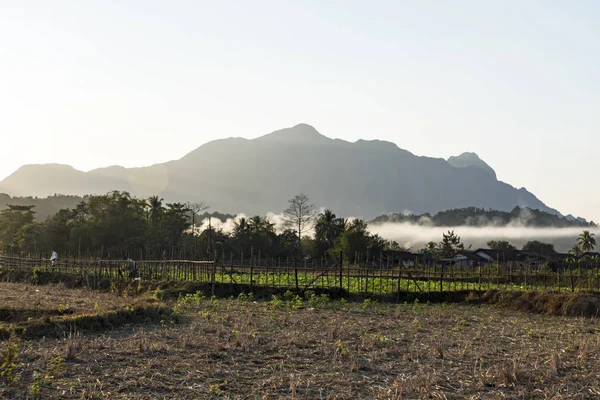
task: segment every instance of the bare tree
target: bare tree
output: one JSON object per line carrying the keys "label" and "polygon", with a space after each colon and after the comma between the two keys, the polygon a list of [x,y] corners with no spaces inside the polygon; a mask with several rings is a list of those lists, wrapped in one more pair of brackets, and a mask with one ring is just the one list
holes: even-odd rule
{"label": "bare tree", "polygon": [[[196,234],[195,236],[196,228],[196,217],[199,213],[208,209],[209,207],[205,202],[195,203],[188,202],[186,205],[191,214],[192,231],[193,243],[193,248],[194,256],[196,256]],[[210,242],[209,245],[210,247]],[[209,251],[210,253],[210,248]]]}
{"label": "bare tree", "polygon": [[287,223],[295,228],[298,238],[298,248],[300,255],[302,254],[301,243],[301,239],[303,234],[309,231],[313,228],[314,219],[317,212],[315,205],[311,203],[309,198],[306,194],[302,193],[289,200],[289,206],[284,212],[284,217]]}

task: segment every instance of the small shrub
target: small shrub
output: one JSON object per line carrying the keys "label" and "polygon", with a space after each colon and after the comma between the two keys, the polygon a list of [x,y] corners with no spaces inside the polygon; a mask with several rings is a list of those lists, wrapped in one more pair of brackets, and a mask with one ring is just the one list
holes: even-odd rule
{"label": "small shrub", "polygon": [[304,292],[304,295],[306,300],[310,300],[314,295],[315,297],[315,292],[311,290],[308,290]]}
{"label": "small shrub", "polygon": [[348,302],[345,298],[341,298],[339,301],[339,304],[342,309],[346,311],[348,310]]}
{"label": "small shrub", "polygon": [[110,284],[110,292],[113,293],[120,293],[120,288],[116,280],[112,280]]}
{"label": "small shrub", "polygon": [[65,314],[69,312],[69,307],[67,303],[67,305],[59,304],[58,309],[59,314]]}
{"label": "small shrub", "polygon": [[304,308],[304,303],[301,297],[297,295],[293,295],[287,302],[287,307],[291,309],[300,309]]}
{"label": "small shrub", "polygon": [[317,309],[320,308],[324,308],[328,306],[330,302],[329,296],[327,294],[315,295],[314,293],[308,298],[309,306],[309,307]]}
{"label": "small shrub", "polygon": [[337,339],[336,344],[335,354],[340,357],[347,357],[349,352],[348,347],[340,340],[338,340]]}
{"label": "small shrub", "polygon": [[40,283],[41,277],[43,270],[39,267],[35,267],[32,272],[32,284],[35,285],[39,285]]}
{"label": "small shrub", "polygon": [[267,304],[267,307],[271,308],[276,309],[282,308],[284,304],[281,298],[277,295],[273,295],[271,299]]}
{"label": "small shrub", "polygon": [[200,291],[195,292],[197,293],[191,294],[187,294],[184,296],[179,296],[178,300],[178,304],[186,306],[187,305],[198,305],[202,303],[205,298],[204,294]]}
{"label": "small shrub", "polygon": [[30,387],[28,391],[28,392],[31,397],[31,398],[36,399],[41,398],[41,393],[42,385],[44,384],[44,380],[42,375],[38,373],[34,373],[33,376],[33,382]]}
{"label": "small shrub", "polygon": [[285,301],[288,308],[293,309],[299,309],[304,308],[304,303],[301,297],[297,295],[289,290],[287,290],[284,294],[283,298]]}
{"label": "small shrub", "polygon": [[289,302],[293,300],[296,295],[292,292],[289,290],[288,290],[284,293],[283,298],[286,302]]}
{"label": "small shrub", "polygon": [[176,305],[172,308],[172,312],[170,316],[171,317],[169,322],[171,326],[172,326],[177,323],[181,323],[184,319],[184,314],[180,306]]}
{"label": "small shrub", "polygon": [[64,358],[60,356],[57,356],[47,361],[45,379],[49,379],[59,377],[65,373],[67,369]]}
{"label": "small shrub", "polygon": [[238,300],[244,302],[250,302],[254,300],[254,296],[252,292],[251,292],[247,294],[245,293],[240,293],[238,297]]}
{"label": "small shrub", "polygon": [[75,339],[72,334],[70,334],[67,340],[65,351],[65,359],[70,360],[76,359],[76,355],[79,350],[81,346],[81,342],[80,338],[76,336]]}
{"label": "small shrub", "polygon": [[365,298],[361,306],[361,308],[363,311],[368,309],[372,307],[378,303],[376,302],[378,301],[367,298]]}
{"label": "small shrub", "polygon": [[14,371],[18,359],[19,351],[19,347],[17,342],[10,342],[6,347],[1,355],[2,359],[2,365],[0,365],[0,376],[6,377],[9,383],[11,383],[18,380],[18,375]]}

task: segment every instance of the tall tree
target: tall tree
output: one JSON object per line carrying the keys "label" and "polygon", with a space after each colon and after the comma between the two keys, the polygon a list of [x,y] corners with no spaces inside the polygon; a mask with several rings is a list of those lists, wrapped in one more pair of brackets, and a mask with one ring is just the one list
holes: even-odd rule
{"label": "tall tree", "polygon": [[595,234],[587,230],[585,230],[579,235],[578,240],[578,244],[582,252],[588,252],[593,250],[596,245]]}
{"label": "tall tree", "polygon": [[298,250],[299,256],[302,256],[302,248],[301,243],[302,235],[312,229],[314,217],[315,217],[316,211],[315,205],[311,203],[309,198],[306,194],[302,193],[289,200],[289,206],[284,212],[284,217],[287,223],[295,228],[298,239]]}
{"label": "tall tree", "polygon": [[19,251],[17,240],[17,232],[27,225],[32,224],[34,220],[34,206],[12,205],[8,205],[7,209],[0,211],[0,250]]}
{"label": "tall tree", "polygon": [[460,237],[455,234],[454,231],[449,231],[443,234],[442,240],[438,246],[439,255],[442,257],[452,257],[456,252],[464,250],[464,246],[461,241]]}
{"label": "tall tree", "polygon": [[261,250],[264,254],[273,250],[272,246],[276,241],[275,225],[269,221],[266,217],[261,217],[257,215],[250,218],[248,221],[249,242],[253,247],[255,249]]}
{"label": "tall tree", "polygon": [[180,238],[185,231],[190,228],[191,222],[188,215],[189,211],[184,203],[167,203],[167,209],[163,217],[165,227],[168,233],[169,244],[173,246],[178,246]]}
{"label": "tall tree", "polygon": [[487,246],[488,245],[490,249],[505,251],[516,251],[517,249],[516,247],[509,242],[505,240],[500,240],[498,241],[492,240],[487,242]]}
{"label": "tall tree", "polygon": [[[210,207],[203,202],[197,203],[187,202],[186,205],[190,213],[191,229],[192,238],[193,242],[193,254],[196,254],[197,249],[196,230],[196,218],[199,213],[203,212]],[[209,254],[212,254],[212,230],[209,230],[208,235],[208,243],[207,250]],[[210,224],[210,216],[209,218],[209,226]]]}
{"label": "tall tree", "polygon": [[249,227],[247,218],[243,217],[241,217],[236,221],[234,221],[233,234],[234,237],[239,238],[244,236],[248,234],[249,232]]}
{"label": "tall tree", "polygon": [[556,254],[554,247],[554,245],[547,243],[542,242],[535,240],[527,242],[522,249],[523,251],[537,253],[543,255],[550,256]]}
{"label": "tall tree", "polygon": [[327,209],[322,213],[318,215],[315,226],[315,235],[316,247],[318,256],[325,254],[334,247],[336,240],[346,229],[347,221],[342,218],[337,218],[335,214],[331,210]]}
{"label": "tall tree", "polygon": [[321,236],[326,243],[331,246],[334,240],[336,227],[335,225],[336,216],[331,210],[327,209],[323,211],[325,212],[319,214],[317,219],[315,228],[316,232],[315,236]]}
{"label": "tall tree", "polygon": [[274,224],[270,222],[267,218],[261,217],[257,215],[252,217],[248,221],[248,227],[249,231],[253,234],[261,234],[274,232]]}
{"label": "tall tree", "polygon": [[156,195],[149,197],[147,203],[149,214],[150,221],[153,225],[160,216],[164,210],[162,203],[165,200],[162,198],[160,198]]}
{"label": "tall tree", "polygon": [[193,228],[196,224],[196,219],[198,215],[202,212],[207,210],[210,208],[207,204],[203,202],[197,203],[188,202],[187,201],[186,206],[190,213],[190,220]]}
{"label": "tall tree", "polygon": [[569,253],[576,257],[579,257],[582,253],[581,248],[579,244],[575,244],[570,250]]}

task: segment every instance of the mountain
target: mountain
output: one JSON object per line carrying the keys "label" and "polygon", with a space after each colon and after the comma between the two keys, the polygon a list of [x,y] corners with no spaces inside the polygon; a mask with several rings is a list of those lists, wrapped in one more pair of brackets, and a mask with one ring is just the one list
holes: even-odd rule
{"label": "mountain", "polygon": [[587,223],[587,220],[583,218],[579,217],[576,217],[571,214],[567,214],[569,215],[565,216],[565,219],[569,221],[574,221],[580,223]]}
{"label": "mountain", "polygon": [[465,152],[458,156],[453,156],[448,159],[448,163],[452,166],[456,168],[480,168],[486,171],[493,179],[497,179],[496,173],[487,163],[480,159],[478,155],[474,153],[469,152]]}
{"label": "mountain", "polygon": [[467,153],[449,160],[417,156],[397,147],[394,143],[376,140],[360,140],[353,143],[324,136],[311,126],[301,124],[294,127],[280,130],[255,139],[231,138],[212,141],[201,146],[178,160],[141,168],[110,167],[98,169],[85,173],[64,165],[29,165],[21,168],[0,183],[0,191],[19,196],[43,196],[59,193],[74,195],[99,194],[114,190],[125,190],[143,198],[157,193],[168,201],[206,201],[213,209],[251,214],[261,214],[286,208],[288,199],[301,192],[307,193],[316,205],[330,208],[340,215],[373,218],[384,213],[410,211],[414,213],[429,213],[472,206],[509,212],[517,206],[559,214],[555,209],[550,208],[524,188],[518,189],[497,180],[494,171],[477,156]]}

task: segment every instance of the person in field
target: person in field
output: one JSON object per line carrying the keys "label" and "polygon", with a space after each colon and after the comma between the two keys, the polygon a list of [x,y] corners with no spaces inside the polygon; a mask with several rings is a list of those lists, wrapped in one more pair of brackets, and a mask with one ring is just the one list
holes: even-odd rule
{"label": "person in field", "polygon": [[126,257],[124,257],[124,259],[127,263],[126,270],[128,271],[128,275],[129,279],[134,280],[137,276],[138,268],[136,262],[130,258]]}
{"label": "person in field", "polygon": [[58,259],[58,256],[56,252],[54,251],[52,251],[52,254],[50,260],[53,267]]}

